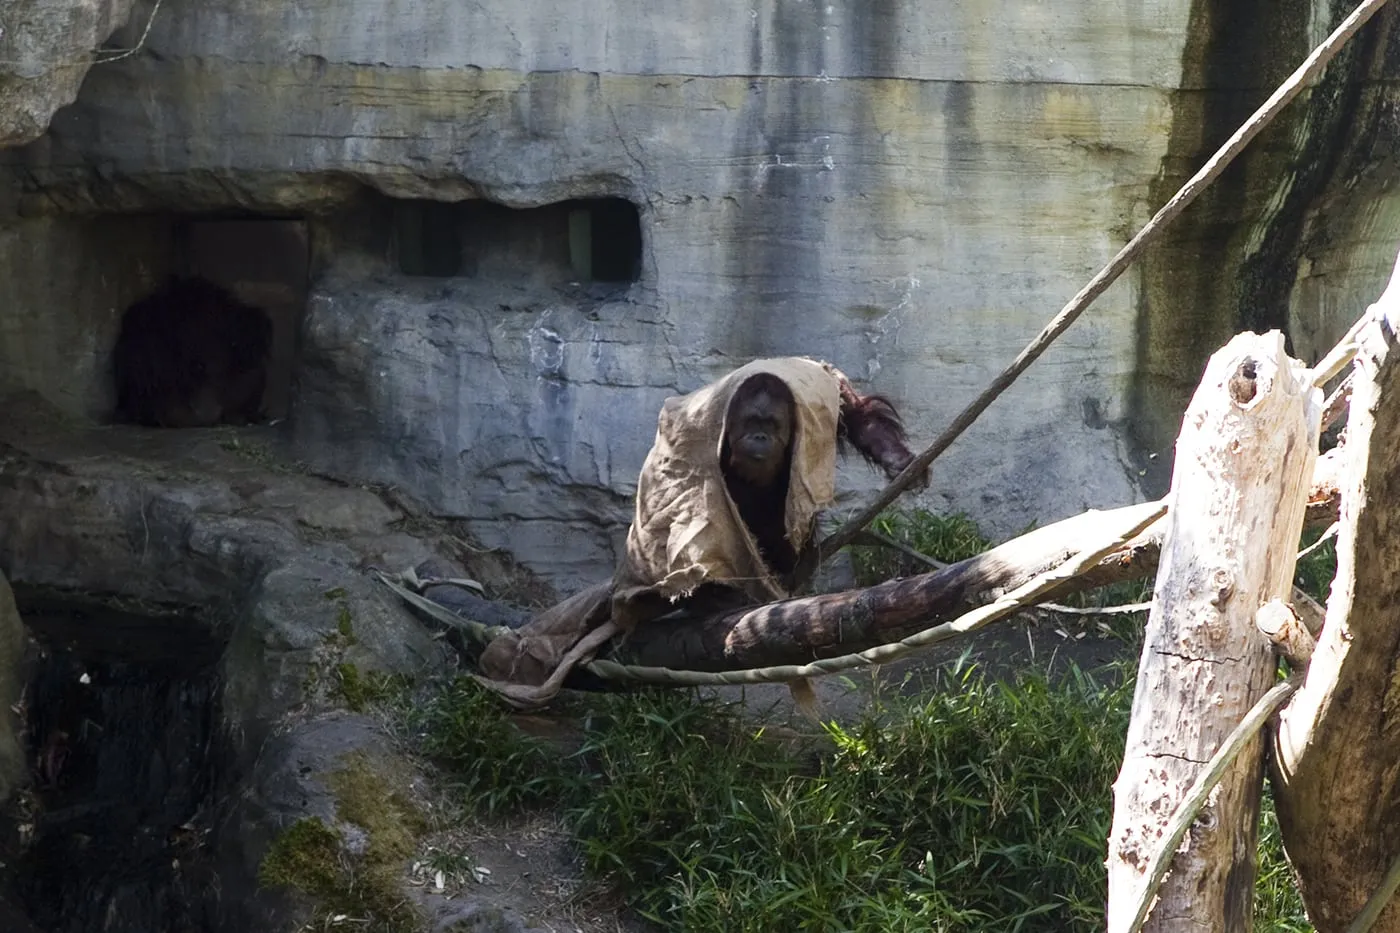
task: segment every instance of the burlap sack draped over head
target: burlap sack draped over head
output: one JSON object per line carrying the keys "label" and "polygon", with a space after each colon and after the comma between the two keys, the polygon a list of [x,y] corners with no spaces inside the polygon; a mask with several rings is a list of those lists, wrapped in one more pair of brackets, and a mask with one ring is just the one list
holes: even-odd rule
{"label": "burlap sack draped over head", "polygon": [[719,459],[730,401],[746,379],[767,372],[787,383],[797,403],[797,418],[786,508],[787,537],[799,552],[810,539],[817,511],[829,504],[834,494],[836,435],[840,401],[836,371],[829,365],[802,358],[758,360],[689,395],[667,399],[659,417],[657,435],[639,476],[634,519],[628,534],[626,556],[614,578],[613,618],[626,627],[635,622],[632,606],[653,603],[655,595],[673,599],[687,595],[703,582],[722,582],[738,587],[759,604],[789,595],[760,558],[755,540],[741,520],[726,487]]}
{"label": "burlap sack draped over head", "polygon": [[[656,436],[638,479],[634,518],[627,537],[626,554],[611,583],[594,586],[546,611],[522,628],[496,638],[486,649],[478,663],[483,675],[493,681],[535,685],[550,683],[549,696],[558,690],[560,662],[588,631],[609,620],[621,632],[656,616],[658,607],[692,594],[701,583],[723,583],[739,589],[756,604],[787,597],[783,584],[766,567],[726,488],[720,458],[729,405],[738,388],[751,376],[766,372],[783,380],[793,392],[797,413],[786,510],[787,537],[799,552],[811,539],[817,513],[834,499],[837,424],[840,415],[839,372],[829,364],[796,357],[755,361],[688,395],[667,398],[660,413]],[[516,700],[544,702],[542,691],[501,689],[505,684],[491,684]]]}

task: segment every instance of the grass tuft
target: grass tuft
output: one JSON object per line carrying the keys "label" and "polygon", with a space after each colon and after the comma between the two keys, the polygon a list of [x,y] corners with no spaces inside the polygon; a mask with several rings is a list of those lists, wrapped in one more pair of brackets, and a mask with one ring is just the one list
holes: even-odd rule
{"label": "grass tuft", "polygon": [[[938,515],[922,508],[910,510],[888,509],[873,520],[871,528],[935,560],[951,563],[975,556],[990,548],[993,543],[983,536],[975,522],[964,514]],[[889,548],[862,545],[850,547],[857,581],[860,586],[867,586],[895,578],[928,572],[930,567]]]}
{"label": "grass tuft", "polygon": [[[487,692],[466,678],[422,708],[425,739],[479,814],[544,804],[563,807],[591,875],[614,886],[639,914],[668,929],[711,931],[881,931],[928,930],[1089,931],[1103,928],[1104,852],[1134,682],[1125,664],[1091,676],[1077,671],[1049,680],[1033,673],[1000,683],[971,668],[948,674],[936,692],[885,701],[848,726],[832,724],[806,744],[774,740],[744,721],[735,705],[665,691],[597,698],[580,724],[583,745],[570,755],[520,733]],[[1309,931],[1280,850],[1271,807],[1266,809],[1255,925],[1262,930],[1296,933]]]}
{"label": "grass tuft", "polygon": [[[679,696],[662,697],[616,712],[608,729],[591,733],[587,749],[599,783],[571,814],[591,870],[609,876],[628,893],[640,913],[664,925],[697,930],[889,930],[995,928],[1013,930],[1091,929],[1102,920],[1103,847],[1111,814],[1110,791],[1126,726],[1127,686],[1101,686],[1083,675],[1056,686],[1032,675],[1006,686],[967,672],[955,689],[918,700],[899,699],[848,728],[827,726],[830,745],[815,767],[743,727],[732,709]],[[663,766],[667,781],[654,779]]]}
{"label": "grass tuft", "polygon": [[522,733],[509,719],[496,696],[467,676],[459,676],[449,681],[408,712],[408,726],[420,737],[422,752],[450,773],[468,811],[482,815],[501,815],[567,798],[581,780],[576,767],[549,742]]}

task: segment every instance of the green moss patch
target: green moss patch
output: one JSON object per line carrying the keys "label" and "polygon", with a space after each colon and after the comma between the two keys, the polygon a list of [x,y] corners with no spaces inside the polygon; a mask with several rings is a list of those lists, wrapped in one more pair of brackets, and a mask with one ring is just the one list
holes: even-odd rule
{"label": "green moss patch", "polygon": [[293,888],[315,899],[317,920],[338,916],[354,919],[356,929],[376,933],[410,933],[418,927],[419,916],[401,892],[406,865],[426,824],[415,806],[396,787],[407,785],[408,776],[387,774],[364,754],[353,753],[346,758],[346,767],[327,776],[340,818],[365,833],[364,845],[352,854],[344,833],[312,817],[294,823],[272,844],[260,867],[259,879],[264,885]]}

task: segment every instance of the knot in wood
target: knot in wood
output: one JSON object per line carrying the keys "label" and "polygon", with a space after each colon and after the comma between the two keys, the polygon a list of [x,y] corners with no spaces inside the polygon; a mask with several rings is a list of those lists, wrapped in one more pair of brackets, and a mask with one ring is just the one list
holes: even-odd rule
{"label": "knot in wood", "polygon": [[1219,611],[1223,611],[1226,604],[1235,591],[1234,581],[1231,573],[1223,568],[1217,568],[1211,577],[1212,588],[1217,592],[1209,600],[1210,604]]}
{"label": "knot in wood", "polygon": [[1251,357],[1245,357],[1229,380],[1228,385],[1228,390],[1232,399],[1238,404],[1246,404],[1254,398],[1257,392],[1257,362]]}

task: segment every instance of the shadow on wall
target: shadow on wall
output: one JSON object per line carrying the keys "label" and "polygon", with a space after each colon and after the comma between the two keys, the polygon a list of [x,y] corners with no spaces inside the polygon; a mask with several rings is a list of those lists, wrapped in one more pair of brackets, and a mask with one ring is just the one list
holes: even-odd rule
{"label": "shadow on wall", "polygon": [[[98,391],[99,408],[118,422],[178,428],[283,419],[289,415],[300,351],[300,333],[312,275],[312,235],[329,234],[320,249],[335,253],[346,233],[299,218],[238,215],[191,215],[171,212],[106,219],[118,237],[125,221],[149,234],[132,240],[137,245],[137,278],[119,288],[127,296],[118,333],[111,334],[107,375]],[[573,199],[521,210],[481,200],[452,202],[392,198],[369,191],[341,220],[360,228],[349,236],[387,261],[388,268],[403,276],[471,280],[526,289],[583,288],[598,299],[639,281],[642,269],[642,237],[638,207],[623,198],[606,197]]]}
{"label": "shadow on wall", "polygon": [[188,272],[224,287],[244,302],[264,310],[272,322],[272,338],[264,402],[267,417],[274,419],[286,416],[295,361],[297,337],[309,287],[310,255],[306,222],[299,220],[259,219],[191,220],[184,244]]}

